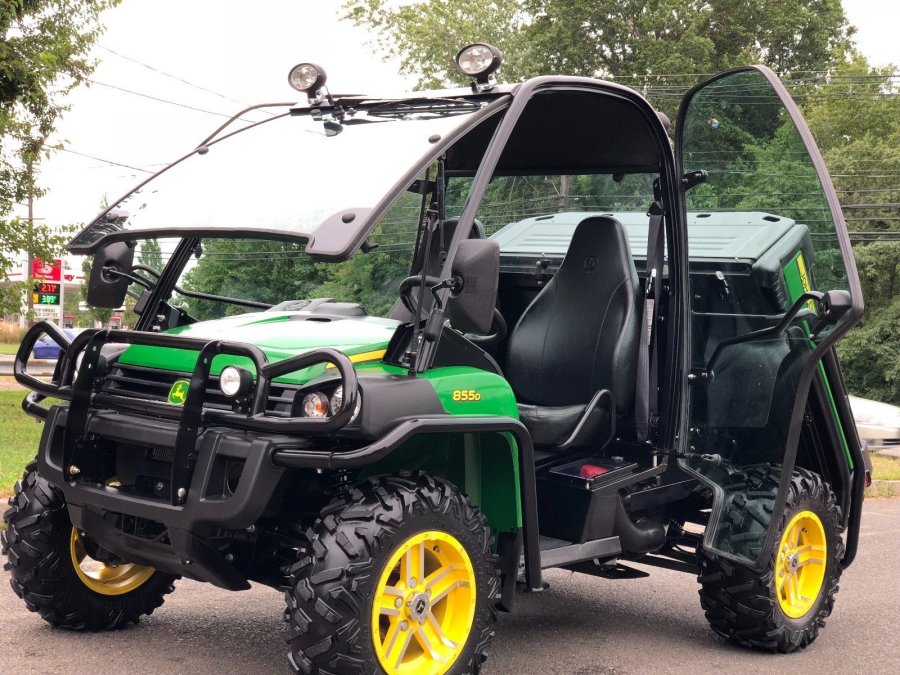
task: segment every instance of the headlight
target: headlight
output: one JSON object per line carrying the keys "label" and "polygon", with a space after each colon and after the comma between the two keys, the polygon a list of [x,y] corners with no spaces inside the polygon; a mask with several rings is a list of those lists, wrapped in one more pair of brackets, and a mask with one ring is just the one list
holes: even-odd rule
{"label": "headlight", "polygon": [[219,378],[219,386],[224,395],[231,397],[235,397],[248,391],[252,385],[252,376],[247,370],[233,366],[227,366],[222,371]]}
{"label": "headlight", "polygon": [[[339,385],[332,395],[330,402],[330,410],[332,415],[335,415],[340,409],[343,403],[343,386]],[[361,395],[357,394],[356,403],[351,421],[354,421],[358,416],[361,410],[362,400]]]}
{"label": "headlight", "polygon": [[488,77],[499,68],[502,58],[501,52],[491,45],[482,43],[470,45],[462,49],[456,56],[456,62],[459,69],[463,74],[473,77],[480,83],[488,81]]}
{"label": "headlight", "polygon": [[328,398],[324,393],[318,392],[313,392],[303,397],[302,405],[303,415],[307,417],[314,417],[318,418],[327,417],[330,413],[330,403]]}
{"label": "headlight", "polygon": [[332,415],[335,415],[340,409],[343,403],[343,388],[341,384],[334,392],[331,398],[330,403],[330,410]]}

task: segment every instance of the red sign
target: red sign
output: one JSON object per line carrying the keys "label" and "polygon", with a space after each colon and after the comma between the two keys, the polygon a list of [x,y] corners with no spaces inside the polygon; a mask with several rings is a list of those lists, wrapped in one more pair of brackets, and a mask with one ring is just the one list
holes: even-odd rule
{"label": "red sign", "polygon": [[45,261],[36,258],[32,262],[32,276],[34,280],[49,281],[54,281],[58,282],[62,281],[62,263],[61,259],[57,259]]}

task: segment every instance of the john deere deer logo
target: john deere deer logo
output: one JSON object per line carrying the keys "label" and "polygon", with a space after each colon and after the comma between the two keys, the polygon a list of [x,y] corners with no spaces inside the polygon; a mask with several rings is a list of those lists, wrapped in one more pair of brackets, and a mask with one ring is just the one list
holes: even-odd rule
{"label": "john deere deer logo", "polygon": [[187,380],[177,380],[172,386],[167,396],[168,403],[175,405],[183,405],[186,400],[190,384]]}

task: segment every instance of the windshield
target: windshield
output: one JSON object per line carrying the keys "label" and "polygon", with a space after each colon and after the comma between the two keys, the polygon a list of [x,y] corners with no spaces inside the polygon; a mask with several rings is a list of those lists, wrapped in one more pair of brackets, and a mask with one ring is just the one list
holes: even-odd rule
{"label": "windshield", "polygon": [[152,233],[174,235],[190,230],[191,234],[221,235],[226,232],[267,235],[276,238],[297,238],[308,241],[307,251],[323,255],[348,255],[361,242],[361,238],[413,179],[415,171],[427,163],[440,147],[440,141],[470,121],[481,105],[462,100],[454,107],[443,101],[439,107],[424,102],[406,106],[390,115],[386,108],[357,113],[340,125],[331,120],[327,124],[304,115],[283,115],[209,144],[208,151],[195,152],[126,196],[111,208],[128,212],[113,220],[102,215],[77,235],[69,245],[70,251],[84,253],[96,250],[104,237],[125,231],[140,239]]}

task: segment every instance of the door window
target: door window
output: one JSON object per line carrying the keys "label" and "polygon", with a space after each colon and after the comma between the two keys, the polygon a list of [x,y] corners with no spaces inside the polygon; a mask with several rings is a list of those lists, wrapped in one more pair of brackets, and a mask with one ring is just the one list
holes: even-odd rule
{"label": "door window", "polygon": [[814,300],[799,302],[807,291],[850,290],[849,276],[842,244],[846,233],[832,188],[804,122],[776,77],[761,69],[748,69],[724,75],[691,92],[680,117],[679,154],[684,171],[705,170],[709,179],[686,194],[692,307],[692,382],[690,402],[690,453],[706,458],[686,461],[686,466],[716,488],[717,498],[706,536],[706,547],[752,563],[760,555],[769,531],[770,512],[741,513],[739,501],[748,488],[748,478],[764,472],[774,481],[792,468],[811,371],[822,352],[840,331],[822,321],[821,305]]}

